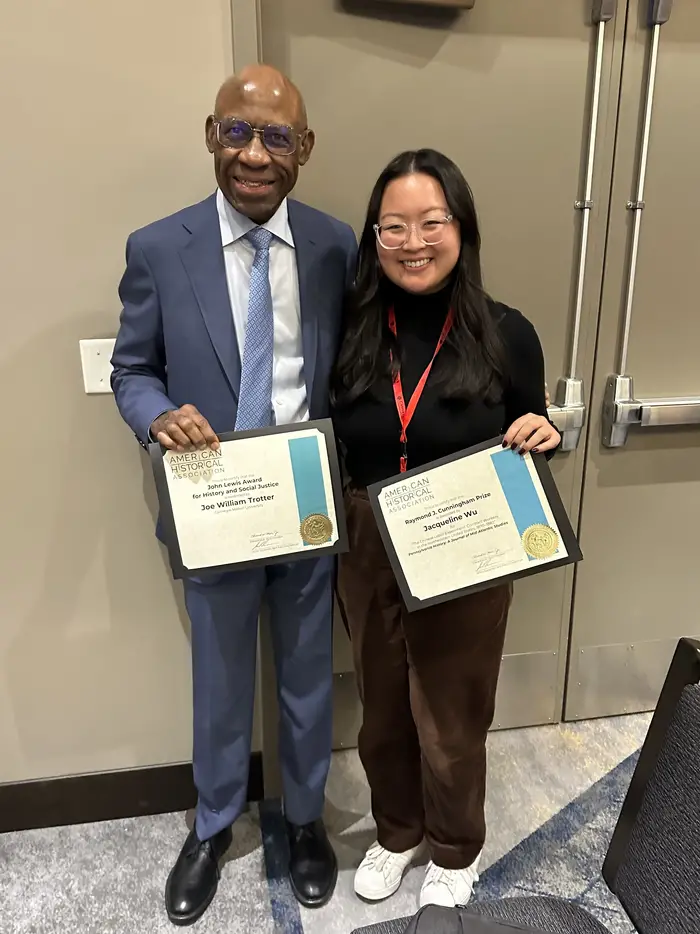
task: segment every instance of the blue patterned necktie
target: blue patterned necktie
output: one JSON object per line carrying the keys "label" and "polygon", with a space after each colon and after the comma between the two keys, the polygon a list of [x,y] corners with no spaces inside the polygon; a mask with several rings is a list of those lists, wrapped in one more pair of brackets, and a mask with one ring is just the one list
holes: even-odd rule
{"label": "blue patterned necktie", "polygon": [[249,292],[248,309],[240,388],[235,430],[242,431],[266,427],[272,422],[272,382],[274,326],[272,299],[269,278],[269,249],[273,234],[260,226],[249,231],[245,236],[255,249],[255,256],[251,272]]}

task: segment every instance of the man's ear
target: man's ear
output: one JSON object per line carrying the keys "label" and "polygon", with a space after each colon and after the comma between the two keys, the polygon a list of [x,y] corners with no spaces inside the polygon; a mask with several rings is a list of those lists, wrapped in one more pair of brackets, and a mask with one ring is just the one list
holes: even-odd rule
{"label": "man's ear", "polygon": [[205,128],[205,139],[207,148],[210,153],[214,153],[217,141],[216,132],[216,123],[215,118],[212,114],[207,117]]}
{"label": "man's ear", "polygon": [[299,160],[299,165],[302,166],[308,162],[315,143],[315,136],[314,131],[309,129],[305,131],[300,142]]}

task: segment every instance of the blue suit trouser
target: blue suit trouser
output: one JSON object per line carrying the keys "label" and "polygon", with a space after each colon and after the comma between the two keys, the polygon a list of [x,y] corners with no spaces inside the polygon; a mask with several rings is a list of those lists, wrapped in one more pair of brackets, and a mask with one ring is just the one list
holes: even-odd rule
{"label": "blue suit trouser", "polygon": [[316,820],[322,815],[325,786],[330,764],[332,736],[332,585],[333,559],[324,557],[224,574],[209,582],[185,580],[185,597],[192,629],[194,746],[193,750],[194,779],[198,792],[196,828],[199,839],[207,839],[234,822],[246,805],[255,691],[258,620],[263,596],[269,607],[280,713],[279,746],[285,813],[289,820],[300,825]]}

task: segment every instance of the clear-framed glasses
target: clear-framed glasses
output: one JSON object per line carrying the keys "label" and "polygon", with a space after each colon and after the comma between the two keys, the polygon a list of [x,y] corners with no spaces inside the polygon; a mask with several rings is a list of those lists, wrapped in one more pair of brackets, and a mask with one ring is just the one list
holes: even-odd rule
{"label": "clear-framed glasses", "polygon": [[259,137],[264,147],[273,155],[292,155],[296,150],[298,141],[304,134],[297,134],[292,127],[282,124],[268,124],[261,128],[255,128],[245,120],[233,117],[226,117],[216,123],[217,140],[221,146],[228,149],[238,150],[246,148],[255,136]]}
{"label": "clear-framed glasses", "polygon": [[452,214],[442,217],[426,219],[417,224],[416,223],[408,224],[400,222],[393,222],[381,225],[375,224],[373,228],[378,241],[383,248],[389,250],[399,249],[405,246],[410,238],[411,230],[415,230],[420,241],[426,245],[437,245],[444,239],[445,229],[453,219]]}

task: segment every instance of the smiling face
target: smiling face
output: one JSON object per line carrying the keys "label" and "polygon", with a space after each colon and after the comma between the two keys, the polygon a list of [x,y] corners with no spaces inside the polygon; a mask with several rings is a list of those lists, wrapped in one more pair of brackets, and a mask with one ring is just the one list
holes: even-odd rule
{"label": "smiling face", "polygon": [[[216,178],[222,193],[235,209],[259,225],[269,220],[295,185],[300,167],[308,161],[314,142],[313,132],[307,129],[303,102],[296,88],[275,69],[265,66],[252,66],[223,85],[217,97],[215,114],[208,118],[206,128],[207,147],[214,156]],[[225,146],[221,142],[239,143],[240,125],[221,137],[217,125],[223,120],[229,126],[233,120],[243,121],[258,131],[273,126],[280,127],[280,132],[268,131],[268,141],[280,141],[282,131],[286,132],[296,147],[294,152],[287,155],[270,152],[264,145],[259,132],[238,149]]]}
{"label": "smiling face", "polygon": [[[401,225],[408,225],[408,241],[397,249],[387,249],[378,241],[377,246],[379,262],[384,273],[393,283],[409,292],[428,294],[439,290],[447,283],[459,259],[461,245],[459,225],[456,220],[444,221],[450,214],[443,189],[437,180],[429,175],[418,172],[393,179],[385,188],[381,202],[378,222],[383,243],[392,243],[400,239]],[[424,243],[421,238],[433,241],[440,238],[441,242]]]}

